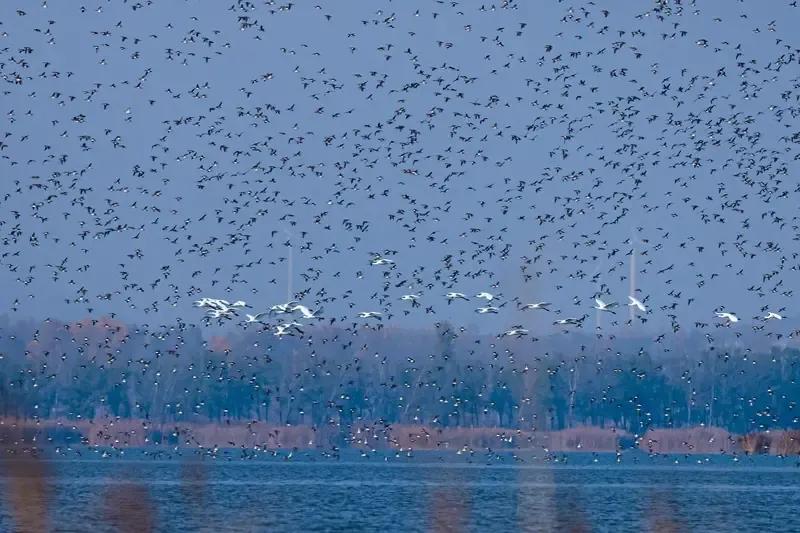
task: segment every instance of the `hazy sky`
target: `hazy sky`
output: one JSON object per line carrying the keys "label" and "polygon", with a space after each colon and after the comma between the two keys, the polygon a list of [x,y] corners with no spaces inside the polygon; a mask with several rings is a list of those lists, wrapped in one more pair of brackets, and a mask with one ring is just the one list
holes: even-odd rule
{"label": "hazy sky", "polygon": [[[287,299],[287,240],[293,247],[293,290],[309,290],[302,302],[333,317],[369,310],[393,313],[392,323],[417,326],[444,319],[494,329],[522,323],[541,330],[558,317],[592,313],[592,298],[605,282],[606,299],[627,302],[630,237],[638,239],[637,286],[651,310],[646,327],[664,328],[673,320],[713,322],[714,309],[734,310],[748,322],[764,306],[790,308],[797,282],[798,60],[798,9],[786,2],[667,2],[671,9],[652,12],[653,2],[527,2],[502,4],[418,1],[290,3],[286,2],[121,1],[0,3],[0,70],[2,83],[0,274],[6,311],[12,316],[74,318],[111,312],[138,322],[199,321],[203,313],[190,305],[199,295],[247,300],[257,311]],[[494,317],[474,314],[479,301],[446,303],[444,293],[454,290],[472,295],[487,289],[508,304]],[[552,314],[516,312],[513,297],[554,302]],[[370,252],[396,251],[392,268],[369,266]],[[410,291],[421,294],[422,308],[414,309],[397,299]]]}

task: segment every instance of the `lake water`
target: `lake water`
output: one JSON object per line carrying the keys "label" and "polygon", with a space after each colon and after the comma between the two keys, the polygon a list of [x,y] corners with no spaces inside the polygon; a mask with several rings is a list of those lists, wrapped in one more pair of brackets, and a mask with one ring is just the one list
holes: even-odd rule
{"label": "lake water", "polygon": [[[545,531],[800,531],[800,469],[797,458],[676,457],[651,457],[634,451],[621,456],[582,454],[553,457],[437,454],[433,452],[416,452],[413,457],[379,454],[364,458],[354,451],[334,459],[315,452],[282,452],[273,457],[242,458],[242,452],[222,451],[216,458],[202,457],[185,451],[178,455],[127,452],[124,456],[96,453],[39,461],[44,482],[20,485],[20,480],[31,477],[30,469],[13,469],[0,461],[0,485],[5,495],[0,512],[0,531],[14,531],[10,500],[21,493],[29,512],[46,515],[51,531],[115,531],[113,524],[134,522],[133,531],[142,531],[150,523],[156,531]],[[39,495],[47,509],[46,514],[35,505]]]}

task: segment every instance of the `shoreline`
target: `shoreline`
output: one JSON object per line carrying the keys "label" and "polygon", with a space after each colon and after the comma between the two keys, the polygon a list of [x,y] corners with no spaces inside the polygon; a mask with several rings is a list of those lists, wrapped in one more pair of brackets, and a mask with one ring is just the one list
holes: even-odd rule
{"label": "shoreline", "polygon": [[735,435],[722,428],[700,426],[685,428],[652,428],[639,437],[619,429],[585,426],[552,431],[537,431],[498,427],[435,427],[419,425],[385,424],[359,424],[344,428],[339,426],[314,427],[309,425],[281,426],[254,421],[222,423],[202,422],[155,423],[139,419],[66,420],[0,420],[0,449],[21,445],[86,446],[93,447],[159,449],[326,450],[395,451],[401,452],[430,450],[454,453],[509,452],[542,452],[551,454],[568,452],[613,453],[635,449],[651,454],[718,455],[728,454],[789,456],[800,455],[800,430],[777,430]]}

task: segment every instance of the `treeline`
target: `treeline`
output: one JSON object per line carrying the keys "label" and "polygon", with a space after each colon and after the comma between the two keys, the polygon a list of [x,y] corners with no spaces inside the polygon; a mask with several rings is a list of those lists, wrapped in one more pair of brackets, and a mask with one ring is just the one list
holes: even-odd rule
{"label": "treeline", "polygon": [[238,330],[204,341],[201,327],[180,323],[153,331],[105,318],[78,322],[0,322],[0,417],[26,419],[88,419],[107,416],[149,420],[154,423],[259,421],[267,424],[349,428],[366,423],[421,425],[433,427],[503,427],[546,432],[581,426],[612,427],[642,436],[648,429],[717,426],[737,434],[799,426],[800,372],[797,348],[760,347],[756,349],[731,335],[714,339],[700,333],[665,339],[610,338],[571,333],[539,338],[504,339],[475,335],[444,323],[427,332],[379,328],[342,329],[310,326],[303,337],[275,338],[270,331]]}

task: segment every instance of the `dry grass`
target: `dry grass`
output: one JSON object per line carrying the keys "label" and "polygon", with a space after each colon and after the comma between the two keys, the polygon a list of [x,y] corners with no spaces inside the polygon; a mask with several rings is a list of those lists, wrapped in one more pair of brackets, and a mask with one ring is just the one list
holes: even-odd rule
{"label": "dry grass", "polygon": [[771,433],[771,441],[769,444],[769,452],[774,455],[788,456],[791,455],[800,455],[800,431],[796,430],[785,430]]}
{"label": "dry grass", "polygon": [[749,455],[764,454],[770,450],[771,444],[771,437],[764,433],[750,433],[739,437],[738,441],[742,450]]}
{"label": "dry grass", "polygon": [[614,429],[586,426],[582,426],[553,432],[545,433],[544,438],[550,450],[559,452],[576,451],[613,452],[618,449],[620,437],[628,436],[626,432]]}
{"label": "dry grass", "polygon": [[611,429],[588,427],[582,427],[550,432],[534,432],[508,428],[493,427],[451,428],[437,428],[419,425],[405,425],[373,426],[365,425],[355,428],[351,437],[351,443],[354,447],[376,449],[455,450],[482,450],[489,449],[540,450],[544,449],[554,452],[581,451],[591,451],[612,452],[618,450],[619,440],[625,433]]}
{"label": "dry grass", "polygon": [[709,454],[730,453],[737,451],[739,446],[735,437],[726,430],[716,427],[699,426],[699,427],[671,429],[649,429],[640,440],[639,445],[640,449],[653,453]]}
{"label": "dry grass", "polygon": [[309,426],[279,426],[254,422],[250,423],[240,422],[226,424],[198,423],[153,424],[146,420],[105,418],[101,420],[59,421],[45,421],[38,423],[27,421],[0,421],[0,427],[13,427],[22,428],[32,436],[40,438],[58,433],[76,435],[86,444],[92,446],[105,446],[117,448],[142,447],[157,444],[185,447],[223,448],[232,447],[258,447],[270,449],[283,448],[310,448],[328,445],[332,435],[331,431],[317,430]]}
{"label": "dry grass", "polygon": [[[51,440],[58,442],[68,439],[72,444],[79,442],[91,446],[106,446],[120,449],[133,447],[160,446],[214,449],[218,448],[275,449],[329,449],[340,442],[339,428],[314,428],[310,426],[280,426],[256,422],[155,424],[143,419],[117,419],[109,417],[95,420],[49,420],[41,421],[0,419],[0,447],[5,455],[34,442],[42,445]],[[632,437],[622,430],[586,426],[546,432],[497,427],[436,427],[420,425],[405,425],[363,424],[350,429],[348,445],[361,449],[443,450],[544,450],[550,452],[614,452],[620,448],[620,440]],[[650,429],[638,442],[639,449],[653,453],[682,453],[713,454],[743,451],[749,454],[800,455],[800,431],[792,430],[750,433],[738,437],[719,427],[701,427],[674,429]]]}

